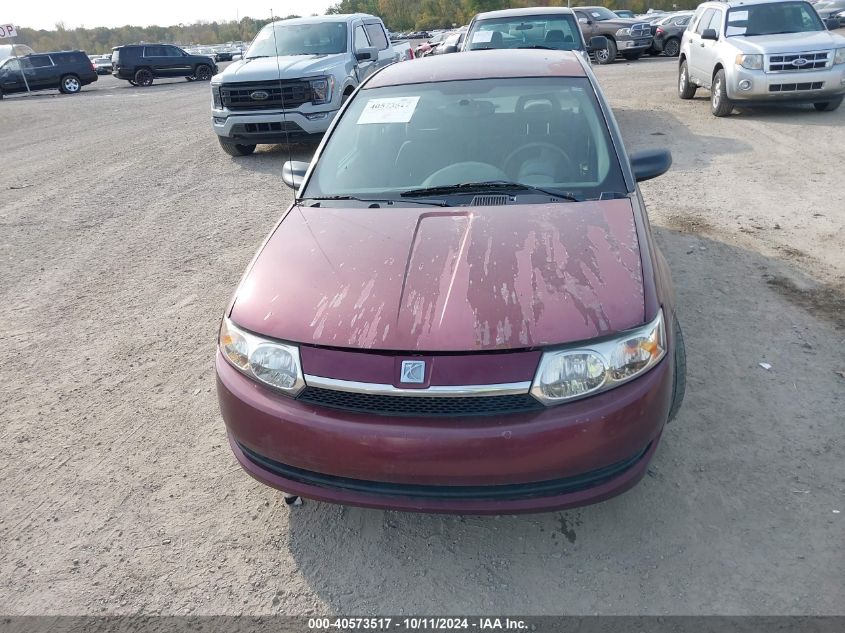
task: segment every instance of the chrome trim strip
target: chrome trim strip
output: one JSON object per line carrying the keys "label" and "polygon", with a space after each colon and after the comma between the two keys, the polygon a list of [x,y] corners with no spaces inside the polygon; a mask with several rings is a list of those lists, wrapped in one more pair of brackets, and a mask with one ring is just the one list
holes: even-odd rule
{"label": "chrome trim strip", "polygon": [[479,397],[513,395],[528,394],[531,386],[531,381],[482,385],[462,386],[434,386],[424,389],[408,389],[398,388],[388,384],[368,383],[328,378],[305,374],[306,386],[331,390],[377,395],[415,397],[440,397],[444,398],[459,397]]}

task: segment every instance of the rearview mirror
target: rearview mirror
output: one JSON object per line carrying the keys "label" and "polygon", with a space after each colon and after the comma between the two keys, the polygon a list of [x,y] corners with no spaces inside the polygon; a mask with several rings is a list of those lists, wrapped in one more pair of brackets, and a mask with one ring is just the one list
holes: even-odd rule
{"label": "rearview mirror", "polygon": [[240,54],[233,54],[231,59],[233,60],[231,61],[239,61],[242,59],[242,55]]}
{"label": "rearview mirror", "polygon": [[715,41],[718,40],[718,35],[715,29],[708,28],[704,30],[701,36],[702,40],[711,40]]}
{"label": "rearview mirror", "polygon": [[356,58],[358,62],[365,61],[372,61],[378,59],[378,49],[371,47],[359,49],[356,53]]}
{"label": "rearview mirror", "polygon": [[588,52],[595,52],[599,50],[603,50],[608,48],[608,39],[604,36],[595,36],[590,39],[588,47]]}
{"label": "rearview mirror", "polygon": [[672,157],[670,151],[663,149],[654,149],[630,153],[629,158],[635,180],[639,182],[645,181],[659,176],[667,172],[671,166],[672,162]]}
{"label": "rearview mirror", "polygon": [[298,161],[288,161],[284,163],[282,171],[282,178],[284,183],[289,187],[295,190],[299,189],[309,168],[309,163]]}

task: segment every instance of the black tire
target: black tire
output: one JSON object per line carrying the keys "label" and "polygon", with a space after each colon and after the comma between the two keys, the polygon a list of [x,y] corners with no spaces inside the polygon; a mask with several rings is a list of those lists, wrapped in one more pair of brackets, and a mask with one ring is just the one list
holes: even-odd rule
{"label": "black tire", "polygon": [[194,78],[198,81],[210,81],[213,74],[210,67],[205,64],[200,64],[195,68]]}
{"label": "black tire", "polygon": [[695,85],[690,82],[689,78],[687,62],[685,60],[680,63],[679,70],[678,90],[680,99],[687,100],[692,99],[695,95],[697,88]]}
{"label": "black tire", "polygon": [[623,53],[623,57],[628,61],[634,61],[639,60],[642,54],[641,52],[638,52],[634,53]]}
{"label": "black tire", "polygon": [[147,87],[152,85],[154,80],[154,76],[151,70],[147,68],[142,68],[137,70],[133,78],[136,85],[142,87]]}
{"label": "black tire", "polygon": [[730,115],[734,107],[732,102],[728,97],[726,91],[724,70],[720,69],[715,73],[711,86],[711,111],[714,116],[719,117],[725,117]]}
{"label": "black tire", "polygon": [[617,55],[617,47],[615,41],[607,37],[608,46],[604,49],[598,49],[595,53],[597,63],[601,65],[606,65],[614,63]]}
{"label": "black tire", "polygon": [[64,94],[76,94],[81,90],[82,84],[77,75],[65,75],[60,79],[59,90]]}
{"label": "black tire", "polygon": [[670,38],[664,43],[663,52],[665,56],[672,57],[678,57],[680,50],[680,41],[676,38]]}
{"label": "black tire", "polygon": [[231,156],[236,157],[246,156],[252,154],[256,148],[256,144],[246,145],[226,142],[221,139],[219,139],[220,146],[225,152]]}
{"label": "black tire", "polygon": [[137,87],[138,84],[135,81],[130,79],[131,80],[127,80],[130,85],[134,87]]}
{"label": "black tire", "polygon": [[829,101],[823,102],[818,102],[814,103],[814,106],[817,111],[833,111],[839,108],[843,101],[843,97],[841,96],[837,98]]}
{"label": "black tire", "polygon": [[2,89],[0,89],[0,100],[2,100],[4,96]]}
{"label": "black tire", "polygon": [[685,395],[686,385],[686,370],[687,368],[685,346],[682,332],[680,324],[676,315],[674,320],[675,340],[675,356],[672,404],[669,412],[668,423],[674,420],[682,404]]}
{"label": "black tire", "polygon": [[194,81],[195,79],[195,77],[191,76],[186,76],[185,79],[190,82]]}

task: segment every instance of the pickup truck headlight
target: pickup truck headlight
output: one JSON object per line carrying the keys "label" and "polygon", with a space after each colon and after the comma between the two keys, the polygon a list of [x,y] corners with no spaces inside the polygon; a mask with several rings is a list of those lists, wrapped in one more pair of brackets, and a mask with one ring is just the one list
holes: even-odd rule
{"label": "pickup truck headlight", "polygon": [[234,325],[228,318],[224,318],[219,333],[219,349],[228,362],[242,373],[288,395],[295,397],[305,386],[300,360],[298,347],[266,339],[247,332]]}
{"label": "pickup truck headlight", "polygon": [[329,76],[311,80],[310,83],[312,99],[312,103],[315,105],[319,105],[331,102],[334,85],[334,80],[333,76]]}
{"label": "pickup truck headlight", "polygon": [[629,36],[630,34],[630,28],[621,28],[616,31],[616,36]]}
{"label": "pickup truck headlight", "polygon": [[834,65],[842,64],[845,63],[845,48],[840,48],[835,51],[834,60]]}
{"label": "pickup truck headlight", "polygon": [[222,109],[223,105],[222,103],[221,88],[220,84],[212,84],[211,86],[213,106],[214,109]]}
{"label": "pickup truck headlight", "polygon": [[763,54],[738,54],[735,61],[737,65],[750,70],[761,70],[763,67]]}
{"label": "pickup truck headlight", "polygon": [[531,388],[531,394],[546,406],[550,406],[578,399],[614,388],[643,374],[656,365],[666,355],[666,339],[662,309],[655,319],[647,325],[625,332],[615,338],[574,348],[552,351],[544,353]]}

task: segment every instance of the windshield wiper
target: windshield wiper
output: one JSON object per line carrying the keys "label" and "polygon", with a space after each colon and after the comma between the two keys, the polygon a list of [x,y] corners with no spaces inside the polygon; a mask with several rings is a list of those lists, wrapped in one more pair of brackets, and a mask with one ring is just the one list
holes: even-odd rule
{"label": "windshield wiper", "polygon": [[570,193],[550,190],[518,182],[502,181],[486,181],[484,182],[471,182],[452,185],[423,188],[406,191],[400,194],[403,197],[423,197],[431,195],[443,195],[469,193],[477,193],[491,191],[520,190],[553,197],[562,200],[580,203],[581,199]]}
{"label": "windshield wiper", "polygon": [[[382,199],[376,198],[364,198],[347,195],[337,195],[333,196],[308,196],[302,199],[317,201],[353,201],[365,203],[384,204],[392,205],[403,201],[387,198]],[[446,207],[450,206],[445,201],[439,200],[433,200],[431,201],[410,201],[414,204],[417,204],[433,206]]]}
{"label": "windshield wiper", "polygon": [[525,46],[518,46],[515,48],[522,49],[533,49],[554,50],[560,50],[562,49],[557,49],[553,47],[541,45],[527,45]]}
{"label": "windshield wiper", "polygon": [[267,58],[271,56],[268,55],[255,55],[257,56],[252,56],[246,57],[243,59],[248,60],[263,58]]}

